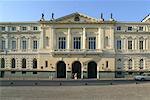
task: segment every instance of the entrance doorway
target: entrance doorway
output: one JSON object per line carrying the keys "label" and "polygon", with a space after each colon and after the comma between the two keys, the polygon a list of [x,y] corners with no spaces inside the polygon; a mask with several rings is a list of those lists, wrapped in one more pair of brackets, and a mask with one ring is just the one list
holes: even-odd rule
{"label": "entrance doorway", "polygon": [[88,78],[97,78],[97,64],[93,61],[92,61],[88,63]]}
{"label": "entrance doorway", "polygon": [[77,78],[81,78],[81,63],[79,61],[75,61],[72,65],[72,75],[75,76],[73,75],[77,74]]}
{"label": "entrance doorway", "polygon": [[57,64],[57,78],[66,78],[66,65],[63,61],[59,61]]}

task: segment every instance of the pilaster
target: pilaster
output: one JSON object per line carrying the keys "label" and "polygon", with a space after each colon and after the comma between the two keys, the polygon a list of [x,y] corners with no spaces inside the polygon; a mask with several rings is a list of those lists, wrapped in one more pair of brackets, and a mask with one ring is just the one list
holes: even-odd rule
{"label": "pilaster", "polygon": [[104,49],[104,29],[102,28],[100,29],[100,33],[101,39],[100,37],[101,41],[100,48],[103,49]]}
{"label": "pilaster", "polygon": [[9,38],[7,33],[5,40],[6,40],[5,45],[6,43],[6,48],[4,49],[8,50],[9,48]]}
{"label": "pilaster", "polygon": [[44,43],[45,39],[44,36],[45,32],[44,34],[44,28],[42,26],[41,28],[40,41],[40,49],[41,49],[45,48]]}

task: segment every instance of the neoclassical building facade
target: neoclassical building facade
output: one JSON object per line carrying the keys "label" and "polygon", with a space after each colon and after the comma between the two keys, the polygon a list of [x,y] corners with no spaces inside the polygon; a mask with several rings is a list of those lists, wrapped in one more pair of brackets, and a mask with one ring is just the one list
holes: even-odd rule
{"label": "neoclassical building facade", "polygon": [[104,20],[103,15],[98,19],[91,17],[81,13],[76,12],[71,14],[55,19],[52,13],[51,20],[45,20],[43,13],[40,21],[34,22],[0,22],[0,77],[8,78],[9,77],[13,77],[20,78],[18,77],[43,78],[61,78],[72,79],[76,74],[79,79],[95,78],[100,79],[98,78],[129,77],[138,74],[146,73],[150,72],[150,15],[146,16],[141,22],[121,22],[113,20],[112,13],[109,20]]}

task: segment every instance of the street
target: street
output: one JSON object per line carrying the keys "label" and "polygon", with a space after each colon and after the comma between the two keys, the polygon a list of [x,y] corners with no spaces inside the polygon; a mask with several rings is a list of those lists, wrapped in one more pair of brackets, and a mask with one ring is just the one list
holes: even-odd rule
{"label": "street", "polygon": [[150,81],[136,81],[132,79],[112,79],[114,80],[110,79],[104,80],[88,79],[79,80],[81,79],[77,80],[0,80],[0,86],[78,86],[91,85],[89,86],[94,85],[113,85],[128,84],[137,84],[146,83],[150,83]]}
{"label": "street", "polygon": [[149,94],[150,92],[150,83],[144,83],[140,84],[129,84],[111,85],[104,85],[86,86],[0,86],[0,100],[149,100],[150,96]]}

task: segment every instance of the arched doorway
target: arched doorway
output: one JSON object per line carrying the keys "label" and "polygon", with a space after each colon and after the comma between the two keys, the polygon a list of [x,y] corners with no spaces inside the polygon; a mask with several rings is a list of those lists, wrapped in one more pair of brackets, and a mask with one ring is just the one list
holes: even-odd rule
{"label": "arched doorway", "polygon": [[78,61],[74,61],[76,62],[72,63],[72,75],[74,75],[76,73],[77,74],[77,78],[81,78],[81,63]]}
{"label": "arched doorway", "polygon": [[63,61],[59,61],[57,64],[57,78],[66,78],[66,65]]}
{"label": "arched doorway", "polygon": [[96,62],[92,61],[88,63],[88,78],[97,78],[97,66]]}

